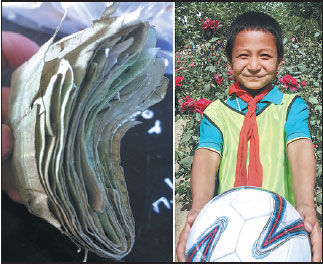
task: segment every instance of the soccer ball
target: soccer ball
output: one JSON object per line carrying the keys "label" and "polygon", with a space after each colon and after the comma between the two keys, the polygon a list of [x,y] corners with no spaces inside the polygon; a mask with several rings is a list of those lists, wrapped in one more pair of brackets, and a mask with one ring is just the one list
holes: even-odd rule
{"label": "soccer ball", "polygon": [[216,197],[206,204],[198,215],[193,225],[189,234],[186,246],[186,260],[189,262],[311,262],[311,248],[308,235],[306,231],[301,217],[291,204],[278,194],[260,188],[252,187],[239,187],[227,191]]}

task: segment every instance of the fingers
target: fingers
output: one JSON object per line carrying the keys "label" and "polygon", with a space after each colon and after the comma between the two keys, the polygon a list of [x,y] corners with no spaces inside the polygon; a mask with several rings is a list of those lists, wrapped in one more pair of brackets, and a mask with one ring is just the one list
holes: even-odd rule
{"label": "fingers", "polygon": [[9,156],[11,155],[13,146],[13,139],[11,130],[6,124],[2,124],[2,178],[1,176],[2,183],[2,188],[8,195],[11,199],[19,203],[23,203],[17,191],[16,187],[12,184],[10,177],[12,176],[12,173],[10,172],[10,168],[7,163],[5,163]]}
{"label": "fingers", "polygon": [[320,228],[318,224],[318,222],[316,222],[313,228],[313,230],[310,234],[311,241],[312,245],[312,262],[321,262],[322,260],[322,233]]}
{"label": "fingers", "polygon": [[[10,155],[12,151],[13,142],[11,129],[5,124],[2,124],[2,150],[2,162],[6,160]],[[2,120],[6,120],[7,116],[8,106],[9,90],[10,91],[8,87],[2,87],[2,91],[1,92],[2,96],[1,101],[1,112]]]}
{"label": "fingers", "polygon": [[317,220],[316,216],[316,212],[314,208],[313,207],[303,206],[299,206],[298,210],[304,221],[304,225],[305,229],[310,235],[311,244],[312,248],[312,262],[321,262],[322,258],[322,233]]}
{"label": "fingers", "polygon": [[193,209],[189,211],[186,218],[186,223],[183,230],[182,231],[179,236],[178,245],[177,243],[176,252],[177,258],[179,262],[185,262],[185,252],[186,244],[191,227],[193,224],[199,212],[199,210],[195,210]]}
{"label": "fingers", "polygon": [[17,33],[11,32],[7,32],[3,31],[2,34],[2,67],[10,67],[15,68],[19,66],[29,59],[33,55],[38,51],[39,47],[36,43],[29,39]]}
{"label": "fingers", "polygon": [[179,262],[185,262],[185,249],[188,236],[188,235],[190,231],[190,224],[186,223],[183,230],[182,231],[179,236],[178,244],[177,245],[176,250],[177,258]]}
{"label": "fingers", "polygon": [[2,163],[2,167],[1,171],[2,175],[1,179],[2,183],[2,189],[7,193],[10,198],[18,203],[23,203],[23,202],[17,191],[16,187],[15,187],[10,178],[11,175],[12,177],[12,173],[10,170],[10,166],[9,168],[8,163],[4,163],[3,165]]}
{"label": "fingers", "polygon": [[2,124],[2,159],[2,163],[9,157],[12,151],[13,143],[12,133],[10,128],[5,124]]}
{"label": "fingers", "polygon": [[7,117],[8,109],[8,104],[10,89],[7,87],[2,87],[1,90],[1,113],[2,121],[5,121]]}

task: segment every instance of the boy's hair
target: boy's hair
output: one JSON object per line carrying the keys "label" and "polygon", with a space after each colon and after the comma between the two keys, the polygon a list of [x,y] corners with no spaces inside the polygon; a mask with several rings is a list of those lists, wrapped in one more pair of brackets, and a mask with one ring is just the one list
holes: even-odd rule
{"label": "boy's hair", "polygon": [[284,48],[283,47],[282,31],[280,26],[276,20],[270,16],[266,14],[260,12],[250,11],[238,16],[233,22],[230,27],[227,33],[227,37],[226,54],[228,58],[230,63],[232,63],[232,51],[236,35],[241,31],[246,29],[267,31],[272,33],[275,39],[277,49],[278,63],[283,59]]}

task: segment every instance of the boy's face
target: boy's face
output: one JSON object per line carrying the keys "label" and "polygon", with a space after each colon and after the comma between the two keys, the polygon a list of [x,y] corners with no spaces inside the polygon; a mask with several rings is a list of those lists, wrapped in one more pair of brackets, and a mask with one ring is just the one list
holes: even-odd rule
{"label": "boy's face", "polygon": [[280,64],[278,64],[277,49],[274,36],[269,31],[242,30],[236,35],[232,52],[232,62],[231,66],[237,81],[245,87],[251,89],[259,89],[269,84],[273,80],[276,73],[280,68]]}

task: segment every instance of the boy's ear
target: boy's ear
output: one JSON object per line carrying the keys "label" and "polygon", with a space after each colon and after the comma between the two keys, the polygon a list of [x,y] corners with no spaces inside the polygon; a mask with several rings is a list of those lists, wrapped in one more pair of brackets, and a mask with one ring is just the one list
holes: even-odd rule
{"label": "boy's ear", "polygon": [[231,69],[233,69],[232,64],[232,62],[228,59],[230,58],[226,57],[227,59],[227,61]]}
{"label": "boy's ear", "polygon": [[277,67],[277,71],[279,71],[282,65],[282,61],[284,60],[280,60],[280,62],[279,62]]}

